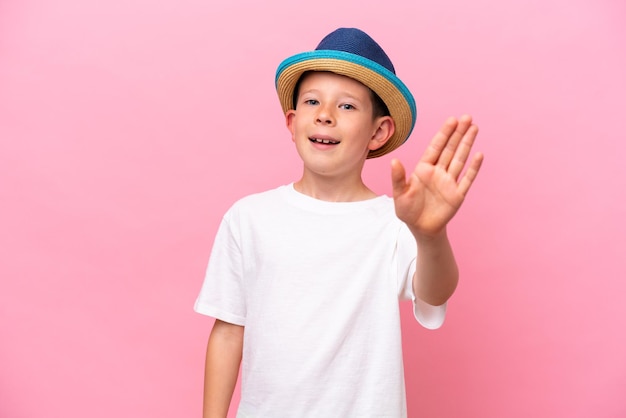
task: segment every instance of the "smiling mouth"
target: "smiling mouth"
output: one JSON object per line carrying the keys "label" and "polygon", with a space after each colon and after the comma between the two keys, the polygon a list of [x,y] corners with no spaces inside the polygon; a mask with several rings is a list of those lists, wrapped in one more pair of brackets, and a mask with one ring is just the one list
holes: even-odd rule
{"label": "smiling mouth", "polygon": [[338,141],[327,139],[321,139],[312,137],[308,139],[311,141],[311,142],[323,144],[328,144],[335,145],[340,143],[340,141]]}

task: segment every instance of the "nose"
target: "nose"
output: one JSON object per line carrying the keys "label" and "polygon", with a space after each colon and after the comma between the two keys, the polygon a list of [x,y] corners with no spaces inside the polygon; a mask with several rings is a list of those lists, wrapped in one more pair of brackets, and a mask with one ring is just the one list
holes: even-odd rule
{"label": "nose", "polygon": [[318,109],[318,111],[316,115],[316,123],[326,125],[331,125],[334,123],[334,119],[332,113],[332,111],[328,108],[329,107],[324,105],[320,105]]}

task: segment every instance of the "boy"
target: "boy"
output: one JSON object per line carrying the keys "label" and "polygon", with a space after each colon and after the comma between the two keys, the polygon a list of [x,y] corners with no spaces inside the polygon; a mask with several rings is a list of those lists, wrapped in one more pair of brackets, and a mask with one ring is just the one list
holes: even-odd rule
{"label": "boy", "polygon": [[415,317],[425,328],[438,328],[444,320],[446,303],[457,285],[458,272],[445,227],[459,208],[479,170],[483,156],[477,153],[462,176],[477,130],[468,116],[446,121],[407,180],[401,162],[393,160],[391,170],[393,198],[378,196],[363,183],[361,173],[365,160],[391,152],[407,139],[415,123],[415,105],[411,93],[395,74],[392,63],[379,45],[361,30],[341,28],[326,36],[315,50],[287,58],[277,69],[276,86],[292,139],[303,162],[303,175],[297,182],[241,199],[225,214],[215,240],[202,290],[195,304],[196,311],[217,318],[208,342],[205,376],[204,417],[225,417],[242,364],[242,393],[237,417],[406,417],[406,411],[398,299],[413,299]]}

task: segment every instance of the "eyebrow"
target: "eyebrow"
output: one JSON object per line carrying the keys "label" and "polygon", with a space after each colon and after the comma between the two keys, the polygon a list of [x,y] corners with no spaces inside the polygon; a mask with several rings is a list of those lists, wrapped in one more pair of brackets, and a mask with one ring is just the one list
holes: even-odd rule
{"label": "eyebrow", "polygon": [[[361,102],[364,100],[346,91],[342,91],[337,95],[342,98],[346,98],[354,101]],[[311,89],[301,90],[300,89],[299,96],[301,96],[308,93],[315,94],[320,94],[322,90],[315,88],[309,88]]]}

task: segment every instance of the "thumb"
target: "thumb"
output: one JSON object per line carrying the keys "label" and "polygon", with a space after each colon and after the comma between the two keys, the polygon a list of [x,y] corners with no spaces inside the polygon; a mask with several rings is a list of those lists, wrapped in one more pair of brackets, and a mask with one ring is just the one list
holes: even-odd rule
{"label": "thumb", "polygon": [[397,159],[393,159],[391,162],[391,175],[393,195],[394,198],[398,196],[404,192],[407,185],[406,180],[406,174],[405,169],[401,162]]}

